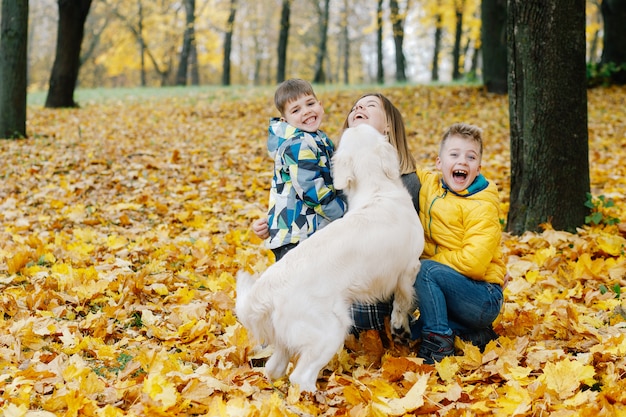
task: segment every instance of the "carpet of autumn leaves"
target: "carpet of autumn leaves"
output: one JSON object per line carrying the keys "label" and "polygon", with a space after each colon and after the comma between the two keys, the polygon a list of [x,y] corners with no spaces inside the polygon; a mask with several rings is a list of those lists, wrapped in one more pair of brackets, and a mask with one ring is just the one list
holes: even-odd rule
{"label": "carpet of autumn leaves", "polygon": [[[386,349],[369,333],[339,353],[320,375],[321,392],[301,395],[283,379],[272,383],[263,378],[262,355],[234,316],[234,276],[241,267],[262,272],[273,260],[249,230],[250,222],[265,212],[271,165],[265,149],[267,120],[274,114],[271,90],[237,96],[180,95],[86,102],[81,109],[57,110],[28,107],[28,140],[0,141],[0,415],[13,417],[78,416],[353,416],[423,414],[597,416],[626,415],[626,272],[626,163],[626,88],[589,90],[589,126],[592,193],[596,202],[615,202],[598,206],[599,224],[581,227],[576,234],[552,230],[547,224],[543,232],[512,236],[504,233],[503,245],[512,279],[505,292],[505,305],[495,328],[501,336],[483,352],[458,342],[459,355],[432,366],[421,364],[410,347],[395,345]],[[405,115],[411,147],[421,166],[432,166],[441,130],[454,121],[467,121],[484,126],[486,143],[483,172],[500,186],[504,213],[508,205],[509,146],[507,97],[489,95],[477,87],[417,87],[382,88]],[[328,90],[319,93],[328,117],[323,128],[335,138],[348,108],[364,90]]]}

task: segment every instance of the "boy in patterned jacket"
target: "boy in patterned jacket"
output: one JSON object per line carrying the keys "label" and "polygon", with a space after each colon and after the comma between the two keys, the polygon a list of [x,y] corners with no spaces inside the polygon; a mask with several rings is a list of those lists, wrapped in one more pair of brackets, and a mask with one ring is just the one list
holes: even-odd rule
{"label": "boy in patterned jacket", "polygon": [[323,131],[319,130],[324,112],[321,102],[317,98],[310,83],[300,79],[289,79],[280,84],[275,93],[274,100],[281,117],[271,119],[269,127],[268,151],[274,162],[274,173],[270,190],[268,217],[269,237],[267,244],[274,254],[277,261],[300,242],[333,220],[342,217],[347,208],[346,202],[339,196],[333,185],[331,170],[331,159],[335,146]]}

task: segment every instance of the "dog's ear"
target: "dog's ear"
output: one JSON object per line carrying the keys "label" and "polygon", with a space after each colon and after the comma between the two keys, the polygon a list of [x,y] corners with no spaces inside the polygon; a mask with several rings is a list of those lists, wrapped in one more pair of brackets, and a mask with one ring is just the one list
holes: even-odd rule
{"label": "dog's ear", "polygon": [[347,189],[355,179],[354,172],[353,157],[348,153],[339,151],[334,154],[332,161],[333,163],[332,167],[333,177],[333,183],[336,189],[341,190]]}
{"label": "dog's ear", "polygon": [[398,155],[396,149],[388,141],[383,143],[379,143],[376,151],[379,156],[382,169],[386,176],[391,179],[396,179],[400,177],[400,172]]}

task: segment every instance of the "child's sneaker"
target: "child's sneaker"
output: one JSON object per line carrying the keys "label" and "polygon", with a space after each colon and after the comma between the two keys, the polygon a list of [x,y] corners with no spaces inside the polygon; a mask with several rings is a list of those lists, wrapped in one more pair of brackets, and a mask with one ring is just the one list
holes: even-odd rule
{"label": "child's sneaker", "polygon": [[429,333],[423,337],[417,356],[424,359],[424,363],[429,364],[434,364],[435,362],[439,362],[444,358],[448,356],[452,356],[455,354],[454,341],[454,335],[445,335],[433,333]]}
{"label": "child's sneaker", "polygon": [[458,334],[459,338],[466,342],[471,343],[479,348],[482,353],[486,346],[490,341],[495,340],[500,336],[493,330],[492,326],[467,333]]}

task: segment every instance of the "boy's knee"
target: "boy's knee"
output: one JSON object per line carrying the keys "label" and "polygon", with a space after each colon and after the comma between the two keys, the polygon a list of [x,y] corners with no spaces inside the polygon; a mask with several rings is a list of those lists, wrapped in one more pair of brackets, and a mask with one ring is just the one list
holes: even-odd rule
{"label": "boy's knee", "polygon": [[439,265],[436,261],[428,260],[422,260],[421,262],[421,266],[416,278],[416,282],[423,279],[427,278],[430,275],[431,271]]}

